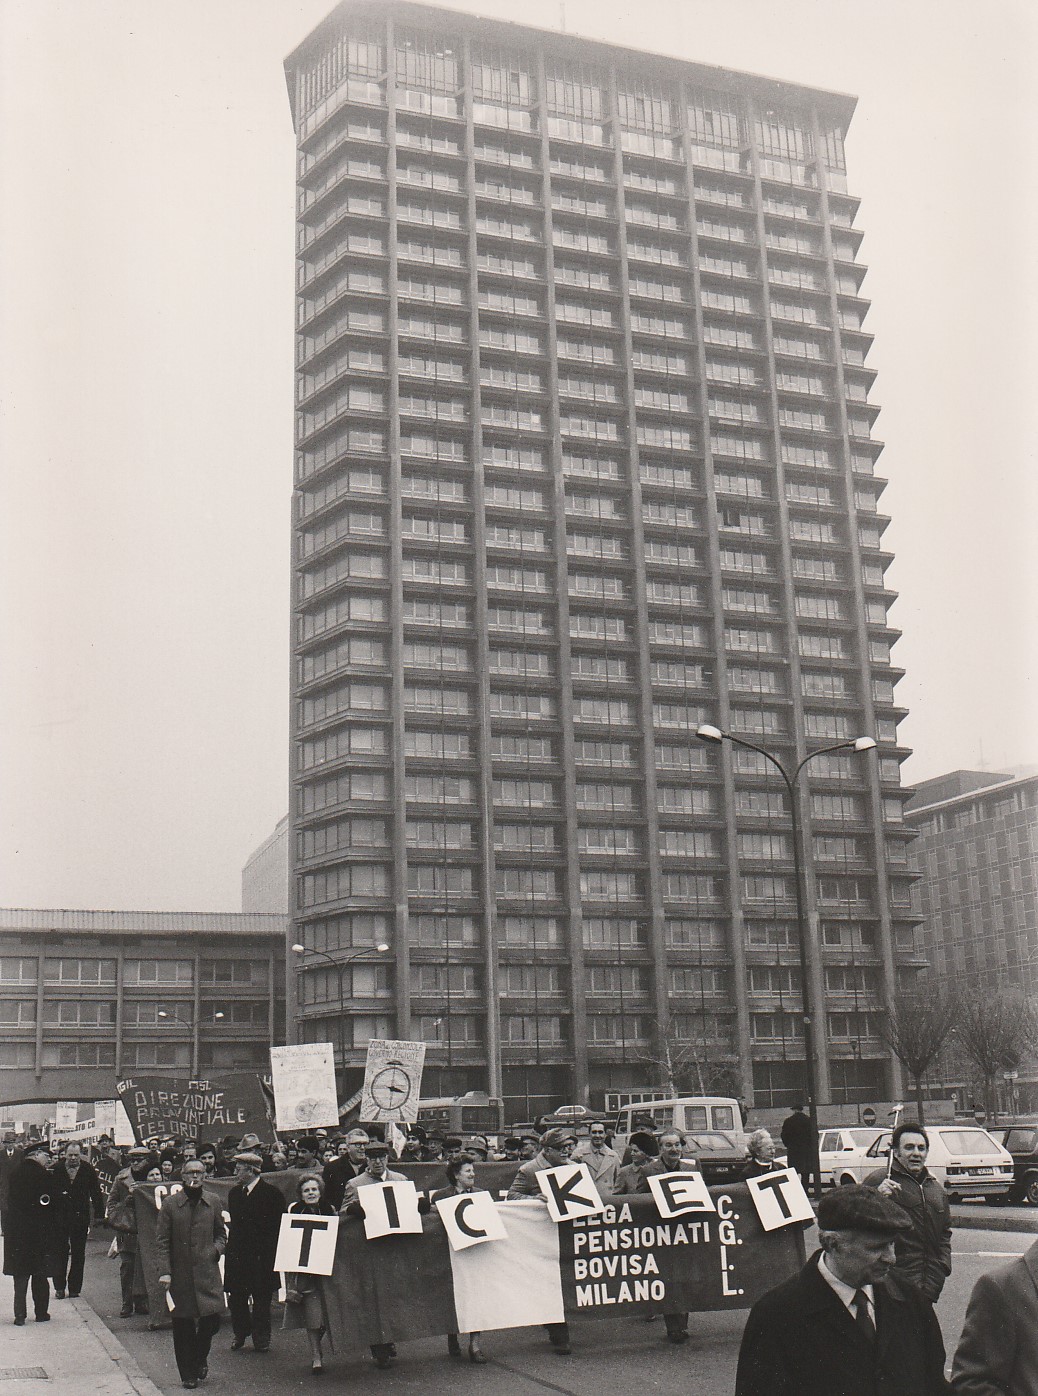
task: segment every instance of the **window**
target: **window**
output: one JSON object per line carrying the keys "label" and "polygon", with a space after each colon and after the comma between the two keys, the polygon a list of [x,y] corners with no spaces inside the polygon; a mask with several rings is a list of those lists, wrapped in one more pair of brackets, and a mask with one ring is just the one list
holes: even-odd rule
{"label": "window", "polygon": [[[191,1045],[186,1043],[160,1042],[126,1043],[123,1049],[122,1064],[124,1068],[133,1069],[168,1067],[189,1069],[191,1064]],[[83,1062],[81,1057],[77,1065],[94,1064]],[[80,1054],[85,1050],[81,1043],[78,1047]],[[97,1044],[96,1050],[101,1050],[105,1044]],[[62,1047],[58,1050],[63,1053],[66,1049]],[[105,1064],[98,1060],[97,1065]]]}
{"label": "window", "polygon": [[[19,1027],[25,1027],[32,1026],[36,1021],[36,1003],[35,999],[29,1000],[1,999],[0,1004],[0,1026]],[[95,1005],[99,1008],[112,1008],[114,1021],[114,1005]]]}
{"label": "window", "polygon": [[125,1021],[130,1026],[151,1026],[173,1029],[190,1027],[194,1018],[193,1005],[190,1001],[158,1000],[140,1000],[128,999],[125,1005]]}
{"label": "window", "polygon": [[553,917],[505,915],[498,918],[498,930],[502,945],[521,946],[531,948],[554,948],[562,943],[562,934],[559,921]]}
{"label": "window", "polygon": [[561,1044],[568,1040],[568,1021],[556,1015],[519,1015],[503,1014],[501,1021],[502,1040],[505,1044],[535,1046]]}
{"label": "window", "polygon": [[[116,984],[116,959],[74,958],[51,959],[47,957],[44,962],[44,979],[48,983],[87,985]],[[130,978],[130,966],[143,963],[139,961],[126,961],[126,982],[138,982]],[[188,968],[188,982],[190,982],[191,961],[186,961]]]}
{"label": "window", "polygon": [[[0,1042],[0,1069],[34,1068],[35,1063],[35,1044],[31,1042]],[[59,1048],[53,1047],[45,1047],[43,1065],[58,1065],[57,1056]],[[111,1053],[110,1065],[114,1066],[114,1047]],[[54,1060],[48,1062],[48,1055]],[[78,1062],[73,1062],[72,1065],[78,1065]]]}
{"label": "window", "polygon": [[615,949],[645,945],[648,940],[648,931],[643,923],[633,918],[619,917],[585,916],[582,921],[582,936],[585,949]]}
{"label": "window", "polygon": [[[115,1067],[115,1042],[44,1044],[41,1063],[44,1068],[71,1067],[80,1068]],[[26,1055],[26,1060],[17,1064],[32,1065],[34,1054],[32,1044],[18,1044],[18,1053]],[[176,1045],[185,1054],[182,1062],[163,1062],[164,1065],[180,1064],[186,1067],[190,1065],[190,1044]],[[136,1066],[136,1062],[131,1060],[131,1049],[129,1045],[123,1052],[123,1067]]]}
{"label": "window", "polygon": [[[37,959],[33,957],[6,957],[0,957],[0,983],[18,983],[35,984],[37,977]],[[46,978],[52,982],[56,976],[47,970]],[[49,961],[49,966],[60,962]]]}

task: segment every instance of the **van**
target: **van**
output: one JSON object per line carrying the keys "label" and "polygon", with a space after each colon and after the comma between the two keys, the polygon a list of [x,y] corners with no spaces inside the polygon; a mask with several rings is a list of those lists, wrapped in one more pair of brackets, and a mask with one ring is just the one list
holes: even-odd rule
{"label": "van", "polygon": [[706,1131],[721,1132],[730,1138],[736,1147],[745,1148],[747,1138],[738,1101],[734,1098],[704,1096],[649,1100],[626,1105],[617,1112],[612,1147],[622,1157],[632,1133],[649,1126],[657,1134],[668,1129],[677,1129],[686,1134]]}

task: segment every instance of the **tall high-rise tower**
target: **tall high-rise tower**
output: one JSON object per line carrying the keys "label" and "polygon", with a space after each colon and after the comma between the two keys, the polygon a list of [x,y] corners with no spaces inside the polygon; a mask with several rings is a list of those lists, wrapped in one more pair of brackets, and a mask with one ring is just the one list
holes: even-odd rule
{"label": "tall high-rise tower", "polygon": [[[802,802],[810,917],[808,995],[820,1040],[820,1100],[881,1100],[897,1087],[879,1032],[884,1002],[914,958],[894,685],[877,458],[855,199],[847,191],[843,137],[855,103],[845,96],[394,0],[340,5],[287,60],[298,149],[297,384],[293,625],[292,937],[320,955],[301,958],[295,1014],[300,1039],[337,1041],[340,988],[347,1007],[346,1064],[359,1068],[369,1035],[425,1038],[429,1095],[483,1088],[505,1096],[511,1116],[656,1083],[668,1059],[704,1088],[725,1086],[765,1107],[801,1097],[804,1054],[789,808],[781,784],[754,753],[697,741],[696,726],[710,722],[790,759],[860,733],[876,737],[879,754],[834,753],[811,764]],[[346,957],[384,940],[391,952],[346,965]]]}

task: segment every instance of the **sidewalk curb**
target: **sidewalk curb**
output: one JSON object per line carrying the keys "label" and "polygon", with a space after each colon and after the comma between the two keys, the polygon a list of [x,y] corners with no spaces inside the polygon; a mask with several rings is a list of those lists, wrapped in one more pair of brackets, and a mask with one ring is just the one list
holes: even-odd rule
{"label": "sidewalk curb", "polygon": [[163,1396],[162,1392],[144,1372],[130,1353],[85,1300],[77,1296],[66,1301],[75,1311],[92,1336],[118,1367],[137,1396]]}
{"label": "sidewalk curb", "polygon": [[985,1230],[995,1232],[1014,1232],[1038,1235],[1038,1218],[1028,1216],[1021,1218],[1017,1215],[1005,1215],[994,1217],[987,1215],[980,1217],[954,1210],[952,1214],[952,1223],[953,1229]]}

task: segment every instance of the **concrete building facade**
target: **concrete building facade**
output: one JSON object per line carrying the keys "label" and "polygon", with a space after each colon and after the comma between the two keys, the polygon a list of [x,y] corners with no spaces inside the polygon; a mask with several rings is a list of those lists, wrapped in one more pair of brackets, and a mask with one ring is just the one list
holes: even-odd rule
{"label": "concrete building facade", "polygon": [[337,1040],[340,1006],[349,1018],[344,1064],[357,1076],[369,1036],[421,1037],[429,1044],[427,1094],[489,1088],[514,1116],[653,1084],[668,1059],[764,1108],[803,1096],[804,1055],[789,809],[782,787],[754,752],[705,747],[695,730],[706,722],[767,746],[788,761],[866,733],[879,743],[867,757],[839,750],[811,764],[802,807],[809,862],[808,1000],[820,1035],[821,1100],[864,1101],[894,1096],[897,1078],[878,1029],[897,978],[917,968],[900,779],[899,719],[880,498],[859,229],[843,157],[851,97],[393,0],[339,5],[286,61],[297,144],[297,361],[290,846],[292,938],[308,949],[290,983],[290,1028],[306,1040]]}
{"label": "concrete building facade", "polygon": [[[920,784],[905,811],[906,827],[916,835],[909,856],[919,877],[914,890],[920,927],[920,946],[936,973],[973,993],[1009,988],[1034,999],[1038,996],[1038,775],[965,771],[953,772]],[[1038,1109],[1038,1062],[1032,1057],[1022,1064],[1016,1081],[1007,1081],[1002,1091],[1005,1108]],[[938,1071],[944,1087],[955,1091],[962,1108],[975,1103],[967,1095],[968,1066],[952,1041]]]}
{"label": "concrete building facade", "polygon": [[0,909],[0,1104],[58,1099],[85,1101],[112,1099],[115,1081],[137,1073],[197,1078],[234,1070],[268,1071],[270,1043],[284,1041],[286,919],[283,915]]}

